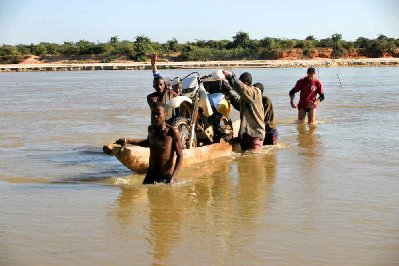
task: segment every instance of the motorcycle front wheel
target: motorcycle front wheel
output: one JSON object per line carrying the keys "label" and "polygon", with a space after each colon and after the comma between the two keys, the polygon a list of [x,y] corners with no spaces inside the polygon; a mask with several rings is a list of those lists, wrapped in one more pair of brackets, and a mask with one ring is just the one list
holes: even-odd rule
{"label": "motorcycle front wheel", "polygon": [[218,133],[216,137],[215,138],[215,142],[220,142],[220,139],[224,139],[226,142],[230,142],[230,141],[233,137],[233,129],[231,120],[224,116],[221,116],[220,121],[219,119]]}
{"label": "motorcycle front wheel", "polygon": [[[188,118],[182,117],[177,117],[173,120],[172,125],[172,126],[178,129],[181,135],[181,138],[183,149],[189,149],[190,135],[190,123]],[[193,149],[196,145],[196,137],[194,133],[194,139],[192,143],[192,147]]]}

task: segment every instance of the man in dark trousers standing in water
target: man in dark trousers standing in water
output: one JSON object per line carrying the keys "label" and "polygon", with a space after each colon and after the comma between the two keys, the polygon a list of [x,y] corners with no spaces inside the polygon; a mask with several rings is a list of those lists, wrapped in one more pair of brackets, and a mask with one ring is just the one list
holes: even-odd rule
{"label": "man in dark trousers standing in water", "polygon": [[[262,102],[264,109],[265,134],[265,136],[263,141],[263,145],[275,145],[277,142],[278,132],[276,127],[276,123],[274,117],[275,115],[271,99],[266,96],[262,96]],[[240,111],[240,98],[232,94],[228,85],[228,84],[224,83],[224,92],[227,98],[232,105],[236,110]],[[259,89],[263,92],[264,91],[264,87],[262,83],[255,83],[253,86]]]}
{"label": "man in dark trousers standing in water", "polygon": [[[131,144],[150,148],[149,167],[146,175],[142,184],[165,183],[173,183],[176,175],[181,167],[183,158],[181,137],[179,131],[165,122],[167,114],[164,104],[160,102],[157,102],[152,105],[151,112],[151,119],[152,123],[148,128],[148,136],[146,140],[130,139],[125,138],[117,140],[116,143],[122,145]],[[176,152],[176,160],[174,163],[174,156]]]}
{"label": "man in dark trousers standing in water", "polygon": [[[239,79],[231,72],[227,71],[223,71],[224,74],[229,83],[230,87],[240,96],[240,108],[239,106],[240,114],[240,128],[239,130],[241,150],[259,151],[261,149],[265,135],[264,110],[262,102],[262,93],[259,88],[252,86],[252,77],[250,73],[246,72],[240,75]],[[226,87],[227,91],[230,88]]]}

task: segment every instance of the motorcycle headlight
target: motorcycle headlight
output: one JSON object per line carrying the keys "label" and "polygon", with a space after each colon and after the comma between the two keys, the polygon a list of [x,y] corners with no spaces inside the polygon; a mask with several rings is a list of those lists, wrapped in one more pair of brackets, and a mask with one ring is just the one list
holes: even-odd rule
{"label": "motorcycle headlight", "polygon": [[182,94],[187,94],[193,92],[195,88],[193,87],[191,88],[187,88],[182,90]]}

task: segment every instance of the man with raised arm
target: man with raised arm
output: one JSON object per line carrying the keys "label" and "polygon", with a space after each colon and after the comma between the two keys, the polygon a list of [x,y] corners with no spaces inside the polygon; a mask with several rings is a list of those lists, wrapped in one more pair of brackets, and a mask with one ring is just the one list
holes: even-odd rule
{"label": "man with raised arm", "polygon": [[[117,140],[116,143],[122,145],[131,144],[150,148],[149,167],[146,175],[142,184],[167,183],[173,183],[176,175],[181,167],[183,158],[181,138],[178,130],[170,125],[166,124],[166,117],[167,113],[163,104],[159,102],[157,102],[152,105],[151,112],[151,119],[152,123],[148,128],[148,135],[147,139],[143,140],[122,138]],[[174,159],[176,153],[176,161]]]}
{"label": "man with raised arm", "polygon": [[[170,79],[162,77],[157,70],[156,64],[155,64],[158,59],[157,53],[153,53],[151,60],[152,68],[154,78],[153,83],[153,87],[155,91],[147,96],[147,102],[150,107],[151,108],[154,103],[159,102],[163,103],[165,105],[173,98],[178,95],[172,90],[168,88],[170,85]],[[172,108],[167,109],[167,115],[166,120],[168,124],[171,124],[177,112]]]}
{"label": "man with raised arm", "polygon": [[[179,95],[181,91],[181,82],[179,78],[174,78],[172,81],[170,78],[166,77],[165,79],[164,77],[165,84],[167,89],[171,89],[175,94],[175,95]],[[157,68],[156,64],[159,59],[158,54],[155,52],[154,52],[151,57],[151,64],[154,80],[156,79],[163,78],[160,74]]]}

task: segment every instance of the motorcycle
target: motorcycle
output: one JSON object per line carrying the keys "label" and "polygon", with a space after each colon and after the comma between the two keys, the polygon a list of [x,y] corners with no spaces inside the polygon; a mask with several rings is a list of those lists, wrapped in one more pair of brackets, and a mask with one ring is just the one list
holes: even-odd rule
{"label": "motorcycle", "polygon": [[176,109],[176,114],[173,120],[172,125],[180,131],[182,140],[183,148],[189,149],[197,146],[201,146],[219,142],[223,139],[228,142],[233,138],[233,131],[232,122],[230,116],[231,108],[231,104],[225,99],[225,95],[222,93],[224,84],[224,76],[221,70],[216,71],[209,75],[201,77],[198,72],[192,72],[181,80],[181,88],[180,95],[170,100],[166,107]]}

